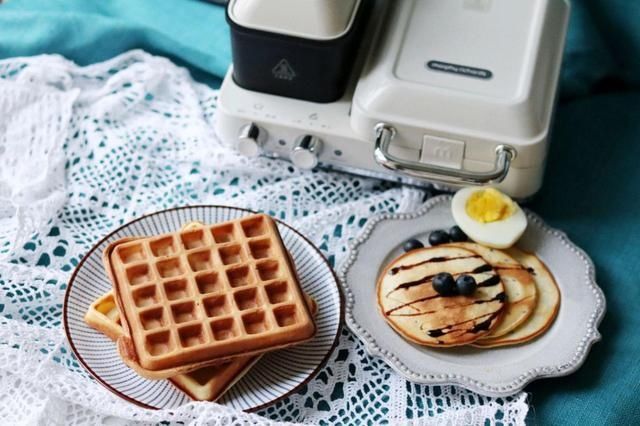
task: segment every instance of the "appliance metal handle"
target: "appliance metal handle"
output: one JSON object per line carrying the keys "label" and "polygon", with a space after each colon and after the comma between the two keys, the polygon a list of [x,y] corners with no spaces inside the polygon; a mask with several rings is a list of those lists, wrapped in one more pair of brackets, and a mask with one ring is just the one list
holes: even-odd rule
{"label": "appliance metal handle", "polygon": [[451,184],[460,184],[483,185],[502,182],[506,178],[512,162],[516,156],[516,151],[513,147],[506,145],[500,145],[496,147],[496,156],[493,170],[483,172],[477,172],[460,169],[455,169],[400,159],[389,152],[390,145],[396,134],[395,128],[385,123],[379,123],[375,128],[376,140],[374,154],[376,162],[387,168],[413,177],[438,181]]}

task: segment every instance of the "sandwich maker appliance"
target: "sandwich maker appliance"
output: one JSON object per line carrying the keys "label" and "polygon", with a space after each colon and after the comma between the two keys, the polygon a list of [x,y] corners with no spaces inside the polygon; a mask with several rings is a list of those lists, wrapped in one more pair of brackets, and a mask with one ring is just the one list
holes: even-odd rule
{"label": "sandwich maker appliance", "polygon": [[224,79],[219,96],[216,131],[221,140],[248,156],[263,155],[286,159],[301,169],[328,168],[418,185],[434,183],[454,188],[463,185],[492,185],[517,198],[529,198],[541,188],[570,9],[565,0],[233,0],[227,5],[227,17],[231,30],[233,63]]}

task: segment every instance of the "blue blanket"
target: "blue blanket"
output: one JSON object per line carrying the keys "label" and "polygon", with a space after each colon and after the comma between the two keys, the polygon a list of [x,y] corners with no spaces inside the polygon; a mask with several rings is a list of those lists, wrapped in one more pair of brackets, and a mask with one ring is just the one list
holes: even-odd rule
{"label": "blue blanket", "polygon": [[104,61],[126,51],[138,48],[151,53],[168,57],[178,64],[188,66],[196,79],[215,85],[219,84],[230,61],[230,46],[227,26],[224,20],[224,9],[204,1],[190,0],[110,0],[106,1],[78,0],[4,0],[0,0],[0,58],[56,53],[83,65]]}
{"label": "blue blanket", "polygon": [[[598,280],[607,295],[609,309],[602,326],[603,341],[595,346],[584,367],[577,373],[565,378],[539,381],[528,387],[533,408],[528,420],[542,424],[630,424],[640,417],[640,331],[640,284],[640,116],[640,2],[625,0],[576,0],[573,5],[573,13],[561,85],[562,100],[558,111],[545,186],[531,205],[552,225],[562,229],[591,255],[597,266]],[[10,0],[0,6],[0,58],[48,53],[59,53],[81,64],[102,61],[135,47],[169,57],[178,63],[188,66],[196,78],[214,85],[218,83],[230,61],[228,33],[222,8],[194,0],[112,0],[103,2],[80,0]]]}

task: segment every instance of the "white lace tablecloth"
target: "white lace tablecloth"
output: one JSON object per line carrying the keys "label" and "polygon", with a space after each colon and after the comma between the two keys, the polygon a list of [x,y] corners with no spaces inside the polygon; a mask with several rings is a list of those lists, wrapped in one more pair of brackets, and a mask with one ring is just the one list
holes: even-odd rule
{"label": "white lace tablecloth", "polygon": [[460,388],[422,386],[406,382],[378,359],[371,358],[348,330],[343,331],[339,345],[323,371],[298,393],[254,415],[239,413],[213,403],[192,403],[172,411],[147,411],[116,397],[91,378],[76,361],[68,346],[61,322],[63,296],[71,271],[93,243],[116,227],[144,213],[184,204],[225,204],[261,210],[286,221],[310,238],[335,266],[345,260],[348,241],[358,235],[366,221],[377,213],[414,210],[423,200],[426,193],[373,180],[325,172],[299,172],[284,162],[265,159],[248,160],[221,146],[213,133],[217,92],[192,80],[187,71],[164,59],[135,50],[104,63],[81,67],[54,55],[0,61],[0,418],[3,424],[58,424],[180,421],[189,424],[260,424],[264,422],[361,423],[401,422],[410,419],[437,424],[523,424],[528,408],[525,393],[502,399],[482,397]]}

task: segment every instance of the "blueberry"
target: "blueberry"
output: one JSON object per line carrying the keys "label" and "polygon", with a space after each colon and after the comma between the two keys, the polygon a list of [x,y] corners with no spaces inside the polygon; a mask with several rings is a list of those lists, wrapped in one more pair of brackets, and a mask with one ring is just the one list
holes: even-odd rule
{"label": "blueberry", "polygon": [[431,232],[428,239],[431,246],[435,246],[448,243],[451,241],[449,234],[445,231],[441,230],[438,230]]}
{"label": "blueberry", "polygon": [[450,273],[440,273],[435,276],[432,281],[432,286],[436,292],[443,296],[451,296],[456,294],[456,285],[455,281],[453,277]]}
{"label": "blueberry", "polygon": [[419,249],[424,247],[423,243],[416,239],[410,239],[403,244],[403,249],[405,252],[409,252],[414,250]]}
{"label": "blueberry", "polygon": [[449,230],[449,234],[451,241],[456,242],[463,242],[468,241],[468,236],[462,230],[459,226],[454,226]]}
{"label": "blueberry", "polygon": [[463,295],[468,296],[474,293],[477,287],[477,282],[472,276],[468,275],[460,275],[455,282],[455,285],[459,294]]}

